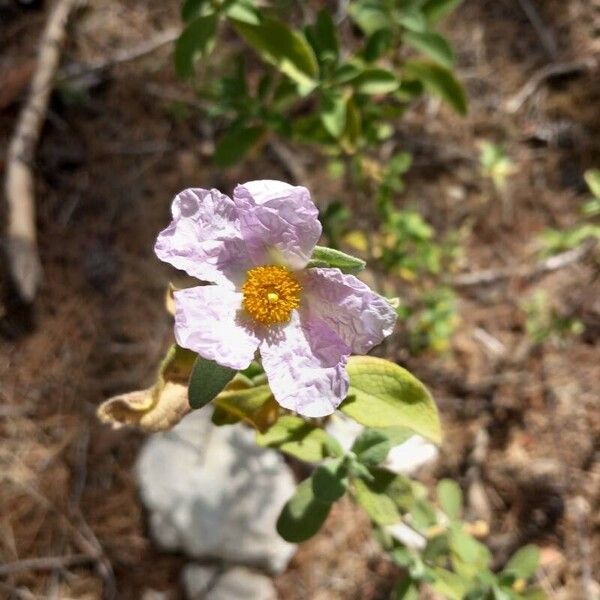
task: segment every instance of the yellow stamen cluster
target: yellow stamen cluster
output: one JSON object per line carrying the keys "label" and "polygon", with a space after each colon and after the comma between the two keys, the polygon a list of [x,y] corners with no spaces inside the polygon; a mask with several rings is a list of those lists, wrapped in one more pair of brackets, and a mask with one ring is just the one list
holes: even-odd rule
{"label": "yellow stamen cluster", "polygon": [[246,312],[255,320],[264,325],[270,325],[287,322],[291,316],[291,311],[299,306],[302,288],[291,271],[282,266],[270,265],[256,267],[248,271],[246,280],[242,287],[243,297],[243,306]]}

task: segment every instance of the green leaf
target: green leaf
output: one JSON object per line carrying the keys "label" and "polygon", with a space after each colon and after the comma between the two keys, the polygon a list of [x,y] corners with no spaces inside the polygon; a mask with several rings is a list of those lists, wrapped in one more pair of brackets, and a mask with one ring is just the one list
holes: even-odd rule
{"label": "green leaf", "polygon": [[331,504],[318,500],[313,494],[311,477],[301,483],[292,497],[285,505],[277,521],[277,531],[287,542],[298,543],[306,540],[316,534],[326,519],[331,509]]}
{"label": "green leaf", "polygon": [[362,54],[366,62],[373,62],[377,60],[391,48],[393,40],[393,34],[391,30],[387,29],[379,29],[372,34],[368,39],[363,50]]}
{"label": "green leaf", "polygon": [[353,483],[353,494],[357,503],[361,505],[371,519],[376,523],[380,525],[388,525],[396,523],[401,520],[402,515],[399,509],[392,499],[384,493],[371,488],[370,483],[360,479],[356,479]]}
{"label": "green leaf", "polygon": [[354,153],[356,150],[361,137],[362,129],[362,115],[353,96],[350,96],[347,101],[346,112],[346,125],[343,136],[340,140],[340,144],[346,153]]}
{"label": "green leaf", "polygon": [[239,423],[242,419],[241,417],[230,412],[215,405],[211,419],[211,420],[214,425],[219,427]]}
{"label": "green leaf", "polygon": [[600,169],[589,169],[584,173],[584,177],[587,184],[591,192],[596,198],[600,198]]}
{"label": "green leaf", "polygon": [[272,393],[268,385],[260,385],[260,386],[238,389],[227,389],[221,392],[214,400],[214,405],[222,411],[225,411],[230,414],[232,419],[237,418],[245,421],[259,431],[266,431],[276,420],[279,412],[278,405],[273,398]]}
{"label": "green leaf", "polygon": [[430,25],[434,25],[435,24],[444,17],[451,12],[462,3],[462,0],[427,0],[421,8],[422,11],[425,15]]}
{"label": "green leaf", "polygon": [[206,0],[185,0],[182,6],[181,13],[181,17],[184,22],[188,22],[200,15],[202,9],[206,6],[210,6],[210,2]]}
{"label": "green leaf", "polygon": [[321,120],[325,128],[333,137],[338,138],[344,131],[346,123],[346,98],[340,93],[330,93],[323,96],[321,105],[320,114]]}
{"label": "green leaf", "polygon": [[316,58],[311,46],[300,33],[290,28],[286,23],[271,17],[264,17],[259,24],[253,24],[232,20],[234,28],[238,33],[251,47],[257,51],[264,60],[274,65],[283,73],[300,85],[304,94],[310,93],[316,84],[315,79],[318,69]]}
{"label": "green leaf", "polygon": [[212,14],[195,18],[185,29],[176,41],[175,48],[175,64],[177,75],[182,78],[188,78],[192,76],[194,71],[194,61],[198,55],[203,55],[207,53],[214,39],[218,20],[216,14]]}
{"label": "green leaf", "polygon": [[379,525],[387,525],[399,522],[406,509],[412,501],[412,493],[409,482],[403,477],[382,469],[370,469],[371,479],[367,481],[362,478],[352,479],[353,495],[357,503],[361,505],[372,520]]}
{"label": "green leaf", "polygon": [[306,29],[307,36],[320,62],[336,62],[339,55],[339,43],[337,31],[330,12],[327,8],[323,8],[318,12],[315,26],[308,26]]}
{"label": "green leaf", "polygon": [[437,521],[435,509],[427,500],[422,498],[414,501],[414,502],[410,508],[411,521],[414,527],[421,531],[425,531],[432,526],[436,525]]}
{"label": "green leaf", "polygon": [[424,32],[406,31],[403,36],[403,40],[411,46],[427,55],[431,58],[445,67],[451,68],[455,61],[454,53],[447,40],[440,35],[432,32]]}
{"label": "green leaf", "polygon": [[351,449],[356,455],[359,462],[369,467],[377,465],[384,461],[391,448],[391,442],[381,430],[370,429],[366,429],[356,439]]}
{"label": "green leaf", "polygon": [[419,591],[418,584],[411,577],[406,577],[396,585],[393,593],[392,600],[419,600]]}
{"label": "green leaf", "polygon": [[357,65],[349,62],[341,65],[337,68],[334,74],[334,78],[337,84],[342,84],[347,83],[355,79],[363,70]]}
{"label": "green leaf", "polygon": [[402,444],[410,438],[414,436],[414,432],[408,428],[404,427],[378,427],[376,428],[372,428],[371,431],[375,431],[380,433],[384,435],[389,441],[392,447]]}
{"label": "green leaf", "polygon": [[305,421],[297,416],[285,415],[280,417],[264,434],[257,434],[256,441],[258,445],[267,447],[276,448],[301,460],[308,462],[318,462],[329,456],[340,456],[344,453],[337,441],[322,429]]}
{"label": "green leaf", "polygon": [[531,587],[521,593],[521,600],[547,600],[548,597],[545,592],[541,587]]}
{"label": "green leaf", "polygon": [[349,359],[347,369],[350,379],[350,388],[348,398],[340,405],[340,410],[361,424],[370,427],[405,427],[437,443],[441,442],[441,429],[436,406],[431,396],[423,384],[405,369],[389,361],[374,357],[360,357],[356,356]]}
{"label": "green leaf", "polygon": [[451,105],[459,114],[466,115],[467,111],[467,100],[462,86],[455,78],[451,71],[437,64],[424,61],[418,61],[407,61],[404,66],[409,75],[419,80],[432,92],[436,94]]}
{"label": "green leaf", "polygon": [[470,565],[472,564],[480,568],[486,567],[491,557],[490,553],[486,546],[479,542],[470,535],[462,528],[462,524],[457,524],[449,528],[449,544],[451,549],[461,560]]}
{"label": "green leaf", "polygon": [[527,580],[534,575],[538,567],[540,555],[538,547],[534,545],[526,545],[518,550],[509,560],[503,569],[503,573],[510,573],[521,579]]}
{"label": "green leaf", "polygon": [[415,7],[411,8],[406,8],[396,15],[396,21],[405,28],[411,31],[419,32],[423,32],[427,30],[427,21],[425,15],[420,9]]}
{"label": "green leaf", "polygon": [[468,582],[455,573],[439,567],[429,569],[433,580],[430,584],[432,588],[445,597],[451,600],[462,600],[469,590]]}
{"label": "green leaf", "polygon": [[351,475],[355,477],[359,477],[368,481],[373,481],[373,476],[367,467],[361,463],[356,460],[351,460],[349,463],[348,468]]}
{"label": "green leaf", "polygon": [[220,365],[213,361],[198,356],[195,362],[189,381],[188,395],[190,406],[196,410],[204,406],[215,398],[233,378],[236,373],[234,369]]}
{"label": "green leaf", "polygon": [[365,70],[352,80],[352,84],[358,93],[372,95],[386,94],[397,90],[400,84],[398,78],[391,72],[383,69],[375,68],[370,68]]}
{"label": "green leaf", "polygon": [[447,533],[442,533],[444,534],[436,535],[428,540],[427,545],[423,551],[422,556],[423,560],[430,562],[434,562],[439,558],[445,560],[449,550],[449,542]]}
{"label": "green leaf", "polygon": [[317,499],[324,502],[333,503],[342,497],[346,492],[348,484],[348,474],[342,459],[317,466],[311,477],[313,493]]}
{"label": "green leaf", "polygon": [[225,15],[233,20],[253,25],[258,25],[260,22],[260,14],[252,1],[253,0],[237,0],[225,8]]}
{"label": "green leaf", "polygon": [[216,164],[222,167],[227,167],[233,165],[244,157],[248,152],[260,139],[266,131],[263,126],[252,126],[240,128],[232,128],[220,138],[217,144],[213,158]]}
{"label": "green leaf", "polygon": [[355,274],[363,270],[366,265],[365,261],[340,251],[325,247],[319,246],[315,246],[310,260],[307,266],[309,268],[316,266],[324,266],[334,268],[339,268],[343,273]]}
{"label": "green leaf", "polygon": [[437,484],[436,491],[437,497],[443,510],[451,520],[459,520],[461,515],[463,503],[463,497],[461,488],[454,480],[448,479],[443,479]]}
{"label": "green leaf", "polygon": [[382,5],[382,3],[377,1],[368,1],[364,2],[353,2],[349,4],[348,11],[351,18],[362,30],[365,34],[370,35],[376,31],[382,29],[389,29],[391,24],[389,14]]}

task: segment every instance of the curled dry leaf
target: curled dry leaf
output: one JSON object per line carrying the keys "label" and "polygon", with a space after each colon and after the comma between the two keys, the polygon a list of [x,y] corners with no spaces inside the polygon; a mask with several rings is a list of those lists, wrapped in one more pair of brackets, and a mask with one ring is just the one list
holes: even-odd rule
{"label": "curled dry leaf", "polygon": [[175,425],[191,410],[188,402],[187,385],[168,381],[159,389],[158,385],[147,389],[119,395],[109,399],[100,405],[97,412],[99,419],[103,422],[111,425],[116,428],[123,426],[132,426],[140,428],[148,432],[154,432],[169,429]]}
{"label": "curled dry leaf", "polygon": [[169,429],[178,423],[191,409],[188,400],[188,388],[187,384],[196,355],[192,352],[173,344],[169,349],[161,365],[155,385],[146,389],[118,395],[111,398],[101,404],[97,411],[97,415],[102,422],[109,424],[116,428],[123,426],[132,426],[140,428],[148,432],[154,432]]}

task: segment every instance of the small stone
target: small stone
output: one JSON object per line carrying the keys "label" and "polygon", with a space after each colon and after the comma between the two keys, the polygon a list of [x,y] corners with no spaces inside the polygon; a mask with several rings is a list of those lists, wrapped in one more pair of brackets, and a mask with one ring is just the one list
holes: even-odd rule
{"label": "small stone", "polygon": [[181,576],[183,587],[185,591],[185,596],[190,600],[205,600],[207,591],[215,585],[219,577],[219,569],[215,566],[208,566],[192,564],[188,564],[183,568]]}
{"label": "small stone", "polygon": [[143,502],[149,511],[150,529],[158,545],[163,549],[183,552],[193,558],[214,559],[261,568],[274,573],[284,570],[296,547],[282,540],[276,531],[276,521],[283,506],[295,491],[295,481],[289,468],[277,451],[256,446],[254,431],[242,425],[215,427],[210,420],[210,409],[191,412],[171,431],[150,436],[142,449],[137,464],[137,473]]}
{"label": "small stone", "polygon": [[207,595],[206,600],[276,600],[277,595],[271,579],[262,574],[256,573],[242,567],[237,567],[229,570],[219,578],[215,586]]}

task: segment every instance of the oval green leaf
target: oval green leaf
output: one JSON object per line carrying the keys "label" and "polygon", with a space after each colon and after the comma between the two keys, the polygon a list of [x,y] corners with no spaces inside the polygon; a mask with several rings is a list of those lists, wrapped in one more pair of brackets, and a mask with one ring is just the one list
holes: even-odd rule
{"label": "oval green leaf", "polygon": [[406,31],[403,36],[403,40],[412,47],[427,55],[440,64],[445,67],[450,68],[454,65],[455,58],[451,46],[445,38],[438,34],[429,31],[424,32]]}
{"label": "oval green leaf", "polygon": [[312,488],[312,480],[309,478],[301,483],[292,497],[285,505],[278,519],[276,527],[282,538],[289,542],[298,543],[306,540],[316,534],[326,519],[331,509],[331,504],[320,501],[315,497]]}
{"label": "oval green leaf", "polygon": [[216,164],[222,167],[228,167],[243,159],[248,152],[260,139],[266,130],[263,126],[252,126],[246,127],[234,128],[225,133],[219,140],[216,146],[213,158]]}
{"label": "oval green leaf", "polygon": [[441,440],[441,429],[437,409],[431,396],[423,384],[409,372],[396,364],[376,357],[359,356],[349,358],[347,369],[350,379],[350,390],[347,398],[340,407],[341,411],[360,423],[368,427],[406,427],[438,444]]}
{"label": "oval green leaf", "polygon": [[189,382],[188,395],[190,406],[195,409],[199,409],[213,400],[235,376],[236,372],[235,370],[198,356],[193,367]]}
{"label": "oval green leaf", "polygon": [[284,22],[271,17],[264,17],[259,24],[252,24],[232,19],[233,26],[240,36],[266,61],[274,65],[283,73],[300,85],[304,94],[309,93],[316,84],[315,80],[318,70],[317,60],[311,46],[300,33],[292,29]]}
{"label": "oval green leaf", "polygon": [[364,260],[334,249],[320,246],[315,246],[309,262],[307,266],[309,268],[319,266],[323,266],[335,268],[339,268],[343,273],[355,274],[361,271],[365,268],[366,264]]}
{"label": "oval green leaf", "polygon": [[375,68],[371,68],[365,70],[352,81],[352,84],[358,93],[370,95],[377,95],[390,93],[398,89],[400,82],[394,73],[383,69]]}
{"label": "oval green leaf", "polygon": [[404,66],[409,76],[413,77],[422,82],[425,87],[451,105],[459,114],[464,115],[467,113],[467,102],[464,90],[451,71],[440,65],[424,61],[418,61],[407,61]]}
{"label": "oval green leaf", "polygon": [[192,76],[194,71],[194,62],[197,56],[207,54],[215,36],[218,20],[215,14],[198,17],[191,21],[177,40],[175,46],[175,64],[177,75],[182,78],[188,78]]}
{"label": "oval green leaf", "polygon": [[346,492],[348,483],[347,470],[341,460],[328,463],[317,466],[311,478],[313,493],[318,500],[325,502],[332,503],[340,499]]}
{"label": "oval green leaf", "polygon": [[451,520],[459,520],[461,515],[463,503],[463,496],[462,491],[458,483],[450,479],[442,479],[437,485],[436,489],[437,497],[442,509]]}
{"label": "oval green leaf", "polygon": [[355,441],[351,449],[357,455],[357,460],[368,467],[375,466],[384,461],[391,448],[391,442],[382,430],[367,429],[359,435]]}
{"label": "oval green leaf", "polygon": [[518,550],[508,561],[503,571],[505,573],[510,573],[515,575],[515,576],[526,580],[532,577],[536,572],[539,562],[540,555],[538,547],[534,545],[526,545]]}

